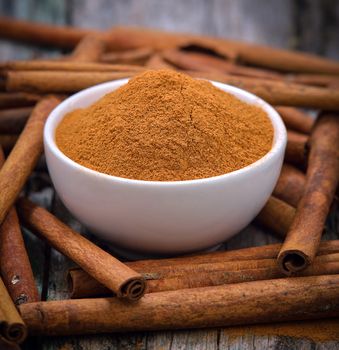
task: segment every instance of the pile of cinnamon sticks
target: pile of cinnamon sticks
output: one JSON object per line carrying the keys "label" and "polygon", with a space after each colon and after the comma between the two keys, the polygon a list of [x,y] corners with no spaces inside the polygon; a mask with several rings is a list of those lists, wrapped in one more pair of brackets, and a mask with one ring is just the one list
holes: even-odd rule
{"label": "pile of cinnamon sticks", "polygon": [[[339,63],[311,55],[221,39],[185,34],[175,34],[130,28],[113,28],[105,32],[39,24],[0,18],[0,38],[69,50],[70,54],[51,59],[44,58],[26,61],[0,62],[0,144],[7,155],[0,154],[0,338],[5,342],[22,342],[28,334],[55,335],[203,327],[335,317],[339,317],[339,240],[320,242],[338,184],[339,162]],[[249,90],[276,106],[288,129],[288,144],[281,175],[273,194],[255,221],[285,240],[281,244],[163,259],[123,263],[61,222],[46,210],[19,196],[41,155],[43,126],[50,112],[68,94],[98,83],[131,76],[144,70],[163,68],[176,69],[196,77],[216,80]],[[21,223],[79,266],[69,271],[70,300],[41,302],[20,230]],[[317,109],[317,118],[313,118],[299,107]]]}

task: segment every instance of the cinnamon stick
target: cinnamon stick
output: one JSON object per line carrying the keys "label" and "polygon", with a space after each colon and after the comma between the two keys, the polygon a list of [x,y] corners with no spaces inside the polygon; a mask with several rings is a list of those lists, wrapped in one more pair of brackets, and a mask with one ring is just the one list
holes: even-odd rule
{"label": "cinnamon stick", "polygon": [[237,65],[220,57],[214,57],[207,54],[195,52],[187,52],[173,49],[162,52],[162,57],[166,60],[180,69],[207,72],[214,72],[227,73],[232,75],[236,75],[252,77],[281,80],[282,79],[281,75],[277,73],[257,68],[248,67]]}
{"label": "cinnamon stick", "polygon": [[[210,253],[200,253],[192,255],[172,258],[156,259],[144,260],[133,263],[138,265],[138,269],[163,266],[170,266],[188,264],[192,263],[196,264],[231,261],[235,260],[239,261],[248,260],[274,259],[277,257],[282,245],[280,244],[273,244],[262,246],[238,249],[236,250],[212,252]],[[324,241],[320,243],[320,247],[317,255],[326,255],[339,252],[339,240],[332,240],[330,241]]]}
{"label": "cinnamon stick", "polygon": [[15,108],[20,107],[31,106],[35,105],[38,100],[42,99],[40,95],[26,93],[18,92],[16,93],[0,93],[0,108]]}
{"label": "cinnamon stick", "polygon": [[106,47],[104,40],[98,35],[93,34],[89,34],[81,39],[75,48],[72,53],[68,58],[73,61],[80,62],[97,62],[105,51]]}
{"label": "cinnamon stick", "polygon": [[[220,262],[197,264],[193,263],[180,265],[152,267],[143,266],[138,268],[139,263],[126,263],[141,273],[147,280],[147,286],[146,293],[150,293],[182,289],[206,287],[234,283],[282,278],[285,275],[278,270],[275,259],[265,259],[261,260],[255,260]],[[83,270],[79,268],[74,268],[69,270],[68,275],[69,287],[71,298],[82,298],[112,295],[112,292],[94,279]],[[297,276],[310,276],[339,273],[339,253],[325,255],[317,257],[316,263]]]}
{"label": "cinnamon stick", "polygon": [[115,258],[61,222],[54,216],[44,209],[35,205],[31,202],[22,198],[18,202],[18,211],[21,218],[28,227],[45,239],[55,248],[75,262],[80,266],[94,278],[111,290],[120,298],[125,298],[131,300],[137,300],[141,298],[145,291],[145,282],[141,275],[125,265]]}
{"label": "cinnamon stick", "polygon": [[6,109],[0,110],[0,133],[9,134],[17,134],[21,132],[28,118],[32,111],[32,107],[22,107],[20,108],[16,108]]}
{"label": "cinnamon stick", "polygon": [[20,310],[22,316],[32,334],[51,335],[64,335],[94,333],[170,329],[214,327],[233,325],[331,317],[339,316],[339,275],[326,276],[304,277],[248,282],[238,284],[146,294],[144,298],[136,304],[130,306],[116,298],[83,299],[32,303],[21,305]]}
{"label": "cinnamon stick", "polygon": [[287,274],[302,270],[312,263],[317,252],[319,245],[325,221],[336,189],[338,184],[339,170],[339,119],[337,114],[322,114],[318,119],[310,138],[310,148],[304,193],[298,205],[295,217],[282,247],[279,253],[278,262],[281,271]]}
{"label": "cinnamon stick", "polygon": [[284,122],[287,128],[302,133],[309,134],[311,131],[314,124],[314,119],[305,113],[296,108],[284,106],[276,106],[275,108],[280,115]]}
{"label": "cinnamon stick", "polygon": [[309,137],[305,135],[294,131],[288,130],[287,133],[287,139],[288,139],[285,152],[285,159],[286,161],[298,166],[303,165],[305,164],[306,158],[306,149],[308,138]]}
{"label": "cinnamon stick", "polygon": [[339,109],[339,93],[338,89],[334,89],[319,87],[315,87],[292,83],[249,77],[234,76],[220,73],[210,72],[203,72],[185,71],[190,75],[195,77],[208,79],[232,85],[249,91],[257,95],[273,105],[283,105],[290,106],[309,107],[330,110],[335,110]]}
{"label": "cinnamon stick", "polygon": [[146,70],[142,67],[133,65],[111,64],[99,63],[95,62],[83,61],[77,62],[73,56],[71,60],[64,61],[40,60],[30,60],[12,61],[6,62],[3,66],[3,70],[24,71],[60,71],[83,72],[123,72],[125,71],[132,72],[132,71],[139,72]]}
{"label": "cinnamon stick", "polygon": [[45,121],[52,110],[56,107],[59,102],[60,101],[56,98],[52,96],[43,99],[36,105],[25,127],[18,140],[0,171],[0,224],[2,223],[9,210],[14,203],[23,186],[37,162],[43,147],[43,129]]}
{"label": "cinnamon stick", "polygon": [[3,223],[0,228],[0,269],[2,277],[12,299],[15,303],[17,305],[28,302],[39,301],[39,294],[35,283],[33,274],[21,232],[17,215],[15,210],[13,207],[8,213]]}
{"label": "cinnamon stick", "polygon": [[67,74],[63,71],[9,71],[6,73],[7,77],[6,87],[8,91],[24,91],[45,93],[64,92],[66,93],[78,91],[93,85],[113,80],[131,77],[135,74],[135,71],[129,72],[128,71],[122,72],[67,72]]}
{"label": "cinnamon stick", "polygon": [[275,188],[273,192],[273,195],[291,205],[297,207],[299,201],[303,193],[305,185],[306,179],[305,175],[299,170],[295,167],[291,165],[285,163],[282,167],[281,173]]}
{"label": "cinnamon stick", "polygon": [[288,77],[288,80],[301,84],[314,85],[319,86],[328,87],[332,85],[339,84],[339,76],[334,75],[318,74],[296,74],[298,75],[293,75]]}
{"label": "cinnamon stick", "polygon": [[[0,227],[0,273],[12,299],[17,305],[26,302],[33,302],[39,300],[39,296],[35,281],[21,232],[16,210],[13,206],[9,211],[4,221]],[[0,167],[2,166],[5,160],[1,147],[0,148]]]}
{"label": "cinnamon stick", "polygon": [[3,282],[0,277],[0,335],[6,340],[10,342],[20,343],[24,341],[27,335],[27,330],[25,325],[22,319],[9,295]]}
{"label": "cinnamon stick", "polygon": [[293,51],[246,43],[232,43],[237,47],[239,60],[251,65],[273,69],[285,72],[297,72],[314,73],[335,74],[339,74],[339,64],[337,61],[324,58],[315,55]]}
{"label": "cinnamon stick", "polygon": [[295,208],[291,206],[285,202],[273,196],[271,196],[268,201],[258,215],[257,214],[256,220],[263,226],[271,230],[277,234],[281,237],[285,237],[290,227],[294,217],[295,213]]}
{"label": "cinnamon stick", "polygon": [[50,25],[45,23],[37,23],[20,20],[16,20],[12,18],[0,17],[0,38],[9,39],[39,45],[43,45],[52,46],[60,48],[74,48],[80,40],[87,35],[93,33],[93,30],[89,30],[71,27]]}

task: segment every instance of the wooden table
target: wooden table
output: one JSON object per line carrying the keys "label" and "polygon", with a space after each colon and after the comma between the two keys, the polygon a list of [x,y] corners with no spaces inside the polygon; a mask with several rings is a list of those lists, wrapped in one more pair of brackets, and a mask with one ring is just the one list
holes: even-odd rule
{"label": "wooden table", "polygon": [[[15,0],[11,1],[0,0],[0,10],[4,14],[63,24],[70,23],[81,26],[95,26],[105,28],[115,24],[128,24],[154,26],[172,30],[188,31],[250,40],[277,46],[292,46],[303,49],[315,51],[335,57],[339,49],[335,35],[339,31],[329,27],[339,26],[334,20],[321,26],[325,13],[335,12],[334,5],[339,9],[339,2],[323,1],[295,1],[291,0],[270,2],[263,0],[245,0],[241,1],[221,0],[187,0],[161,1],[157,0],[105,1],[75,0],[71,1]],[[285,336],[257,336],[245,333],[240,336],[230,336],[229,329],[196,330],[118,334],[52,338],[31,339],[24,345],[24,349],[82,349],[251,349],[339,349],[339,342],[317,342],[307,339],[298,339]],[[24,230],[25,239],[42,299],[51,300],[68,298],[66,272],[72,264],[68,259],[46,245],[28,231]],[[43,161],[41,161],[36,172],[32,175],[25,189],[26,193],[31,199],[47,208],[73,228],[95,240],[78,222],[74,220],[63,206],[53,188]],[[252,224],[235,237],[223,245],[222,249],[231,249],[272,243],[280,241],[275,237]],[[12,58],[29,58],[46,52],[39,49],[0,42],[1,60]],[[339,239],[339,211],[328,220],[327,239]]]}

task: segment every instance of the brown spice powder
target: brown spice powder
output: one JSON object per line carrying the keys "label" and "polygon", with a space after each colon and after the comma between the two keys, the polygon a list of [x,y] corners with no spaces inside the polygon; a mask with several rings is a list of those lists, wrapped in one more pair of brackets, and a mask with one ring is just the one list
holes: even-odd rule
{"label": "brown spice powder", "polygon": [[206,81],[194,79],[183,74],[168,70],[146,71],[131,79],[127,84],[105,96],[88,108],[76,110],[66,115],[58,127],[56,133],[56,143],[63,153],[76,162],[91,169],[111,175],[133,179],[159,181],[169,181],[199,179],[225,174],[249,165],[264,156],[271,148],[273,137],[273,127],[264,110],[241,101],[232,95],[222,91]]}

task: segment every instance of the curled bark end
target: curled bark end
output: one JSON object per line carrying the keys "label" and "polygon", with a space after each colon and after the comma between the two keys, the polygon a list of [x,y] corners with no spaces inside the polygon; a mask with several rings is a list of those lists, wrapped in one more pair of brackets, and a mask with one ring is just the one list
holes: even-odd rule
{"label": "curled bark end", "polygon": [[282,254],[278,256],[278,264],[280,265],[281,271],[285,273],[287,275],[293,275],[293,274],[303,270],[307,267],[310,263],[306,255],[300,251],[294,250],[289,250],[291,251],[286,251]]}
{"label": "curled bark end", "polygon": [[22,323],[12,323],[12,324],[5,326],[4,332],[4,336],[8,341],[18,343],[22,343],[25,339],[27,335],[27,330],[26,326]]}
{"label": "curled bark end", "polygon": [[145,293],[146,288],[146,284],[145,280],[141,279],[134,279],[126,282],[121,288],[121,293],[122,297],[124,297],[132,301],[135,301],[140,299]]}

